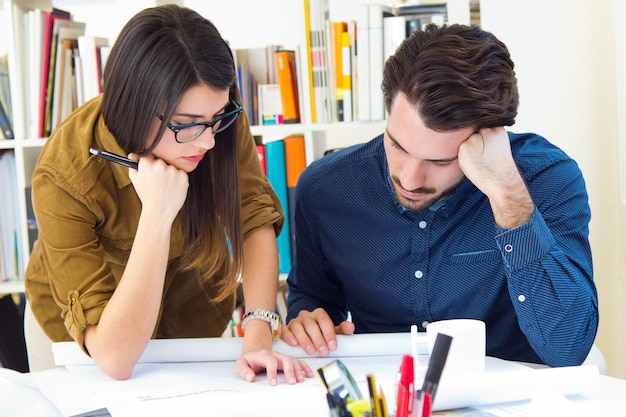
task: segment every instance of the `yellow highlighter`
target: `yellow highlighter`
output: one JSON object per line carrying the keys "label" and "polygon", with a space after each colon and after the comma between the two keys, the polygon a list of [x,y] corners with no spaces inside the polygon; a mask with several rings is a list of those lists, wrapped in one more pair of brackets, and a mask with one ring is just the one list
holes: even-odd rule
{"label": "yellow highlighter", "polygon": [[389,415],[387,407],[386,399],[381,386],[379,396],[379,400],[381,409],[381,417],[389,417]]}
{"label": "yellow highlighter", "polygon": [[367,381],[370,399],[371,408],[373,417],[382,417],[381,410],[381,406],[377,392],[376,388],[375,378],[373,374],[367,374]]}
{"label": "yellow highlighter", "polygon": [[346,407],[350,412],[353,417],[371,417],[372,410],[369,399],[361,399],[361,400],[349,402]]}

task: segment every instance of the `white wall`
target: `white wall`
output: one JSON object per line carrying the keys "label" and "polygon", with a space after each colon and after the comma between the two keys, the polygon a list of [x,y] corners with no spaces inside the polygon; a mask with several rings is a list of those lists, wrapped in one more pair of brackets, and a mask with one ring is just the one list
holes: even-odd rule
{"label": "white wall", "polygon": [[492,32],[508,45],[516,65],[521,99],[519,115],[512,131],[532,131],[543,135],[563,149],[579,162],[587,183],[592,211],[591,239],[594,262],[595,279],[599,292],[600,314],[600,327],[597,343],[607,358],[610,375],[626,377],[626,361],[623,354],[626,349],[626,341],[623,320],[626,315],[623,301],[625,292],[624,283],[619,277],[624,268],[623,249],[624,210],[620,197],[617,94],[616,46],[614,4],[621,0],[481,0],[481,20],[483,28]]}

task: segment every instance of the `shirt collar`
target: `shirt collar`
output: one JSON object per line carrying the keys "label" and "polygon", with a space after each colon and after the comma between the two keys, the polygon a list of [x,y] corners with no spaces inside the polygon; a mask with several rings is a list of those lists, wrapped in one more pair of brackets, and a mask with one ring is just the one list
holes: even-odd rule
{"label": "shirt collar", "polygon": [[[105,123],[102,114],[98,118],[94,131],[94,142],[96,147],[122,156],[127,156],[127,152],[120,147],[112,133],[108,129]],[[109,163],[115,179],[120,189],[131,184],[130,178],[128,172],[129,168],[115,163]]]}
{"label": "shirt collar", "polygon": [[[470,188],[475,187],[466,177],[453,192],[446,198],[437,202],[427,209],[433,213],[438,212],[445,217],[448,217],[450,211],[454,211],[459,205],[463,203],[463,196],[470,192]],[[386,183],[390,198],[392,198],[400,214],[409,213],[414,212],[400,204],[397,199],[394,192],[391,177],[385,157],[383,161],[385,171]]]}

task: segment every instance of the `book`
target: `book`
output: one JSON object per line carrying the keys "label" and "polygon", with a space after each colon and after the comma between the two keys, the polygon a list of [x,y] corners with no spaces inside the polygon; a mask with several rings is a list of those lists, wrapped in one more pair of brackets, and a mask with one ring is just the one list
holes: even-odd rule
{"label": "book", "polygon": [[[74,50],[77,49],[77,39],[69,38],[64,38],[59,40],[61,48],[58,52],[57,61],[59,63],[57,67],[58,73],[56,79],[58,82],[55,86],[57,94],[53,97],[52,118],[52,129],[54,129],[63,119],[69,115],[75,106],[75,78],[73,64],[73,60]],[[63,28],[60,30],[60,37],[64,32]]]}
{"label": "book", "polygon": [[14,134],[10,119],[5,109],[4,104],[0,100],[0,131],[4,139],[14,139]]}
{"label": "book", "polygon": [[9,73],[6,62],[8,57],[5,55],[0,57],[0,102],[4,105],[4,109],[6,113],[9,120],[12,121],[12,112],[11,93],[9,79]]}
{"label": "book", "polygon": [[44,127],[43,136],[49,136],[55,126],[53,119],[53,106],[58,103],[58,96],[60,93],[58,89],[60,81],[58,75],[62,61],[61,57],[62,41],[65,38],[72,38],[77,39],[78,36],[84,35],[85,27],[85,23],[61,19],[56,19],[53,23],[53,30],[48,77],[48,84],[45,113],[44,116]]}
{"label": "book", "polygon": [[262,98],[260,96],[261,92],[258,86],[265,84],[277,84],[275,65],[274,52],[282,48],[283,46],[272,44],[265,47],[255,48],[246,48],[233,50],[233,54],[237,70],[240,74],[240,90],[244,107],[252,125],[258,125],[263,124],[261,105]]}
{"label": "book", "polygon": [[285,143],[283,139],[265,142],[267,177],[280,201],[285,219],[280,233],[277,238],[279,261],[279,273],[287,273],[290,271],[292,262],[291,251],[291,235],[289,221],[289,212],[285,154]]}
{"label": "book", "polygon": [[253,78],[252,73],[249,72],[246,67],[240,65],[236,67],[238,84],[239,89],[245,113],[247,114],[252,125],[259,125],[258,114],[258,82]]}
{"label": "book", "polygon": [[352,85],[352,49],[350,35],[348,31],[342,33],[341,51],[342,53],[342,87],[343,109],[343,115],[344,121],[349,122],[353,120],[353,108]]}
{"label": "book", "polygon": [[329,68],[327,58],[327,35],[326,25],[329,15],[329,7],[328,0],[308,0],[310,23],[310,56],[313,87],[315,123],[329,123],[332,119],[331,99],[329,92],[331,87],[328,74]]}
{"label": "book", "polygon": [[284,123],[283,116],[283,112],[280,85],[276,84],[258,84],[258,105],[259,119],[263,125],[275,125]]}
{"label": "book", "polygon": [[82,68],[82,77],[81,82],[83,95],[82,100],[79,104],[90,99],[95,97],[101,93],[101,79],[102,75],[101,60],[101,56],[100,52],[102,47],[108,47],[108,38],[85,35],[77,37],[78,51]]}
{"label": "book", "polygon": [[285,124],[300,122],[300,112],[299,103],[298,84],[296,64],[296,55],[294,50],[281,50],[274,53],[276,73],[280,92],[282,107],[283,120]]}
{"label": "book", "polygon": [[48,95],[50,68],[50,59],[51,53],[54,21],[58,19],[69,21],[72,15],[68,12],[60,9],[54,8],[50,11],[45,12],[44,17],[44,23],[42,47],[41,70],[41,86],[39,92],[40,96],[39,101],[39,110],[38,137],[44,137],[45,133],[44,129],[45,123],[46,104]]}
{"label": "book", "polygon": [[3,271],[4,275],[2,279],[14,280],[22,276],[22,272],[20,264],[21,255],[20,251],[21,245],[19,208],[17,203],[18,197],[16,179],[16,160],[14,152],[6,151],[0,151],[0,188],[2,191],[2,200],[8,202],[13,202],[13,204],[5,204],[0,211],[0,256],[2,259]]}
{"label": "book", "polygon": [[36,8],[28,10],[26,17],[27,39],[27,49],[23,51],[23,58],[26,63],[26,70],[25,74],[26,78],[26,88],[24,97],[26,105],[24,116],[26,124],[26,135],[29,137],[36,137],[38,133],[39,114],[37,104],[40,96],[41,78],[41,65],[43,41],[44,12],[40,9]]}
{"label": "book", "polygon": [[331,55],[333,59],[332,64],[334,71],[332,71],[332,78],[334,83],[335,93],[335,101],[333,117],[333,121],[344,121],[344,106],[343,67],[343,42],[342,37],[344,33],[347,33],[347,23],[342,21],[336,21],[331,23],[332,37],[332,41],[331,45],[332,53]]}
{"label": "book", "polygon": [[29,241],[29,247],[30,251],[32,251],[34,243],[37,239],[38,235],[38,230],[37,223],[34,212],[32,204],[32,187],[28,186],[25,189],[26,215],[27,219],[28,236]]}
{"label": "book", "polygon": [[75,50],[73,57],[73,65],[76,82],[76,106],[82,105],[85,101],[85,96],[83,88],[83,84],[82,80],[84,79],[83,68],[83,63],[78,51],[79,50]]}
{"label": "book", "polygon": [[370,102],[370,82],[369,29],[369,6],[366,4],[358,4],[356,7],[356,23],[357,29],[356,40],[357,71],[358,77],[356,84],[357,98],[357,121],[371,121]]}
{"label": "book", "polygon": [[255,141],[255,144],[260,165],[262,173],[267,176],[267,172],[266,155],[265,146],[262,142],[262,140],[260,136],[256,136],[254,137]]}
{"label": "book", "polygon": [[272,84],[277,83],[275,67],[274,52],[283,49],[281,45],[272,44],[261,48],[250,48],[236,49],[234,55],[235,61],[237,66],[241,66],[251,73],[254,79],[260,84]]}
{"label": "book", "polygon": [[385,112],[384,99],[382,91],[383,70],[384,66],[383,35],[383,19],[387,16],[392,16],[392,8],[388,6],[377,4],[369,4],[369,35],[370,79],[370,116],[372,121],[385,120]]}
{"label": "book", "polygon": [[306,167],[306,158],[304,136],[299,134],[284,137],[285,149],[285,159],[288,202],[288,206],[290,230],[290,238],[292,259],[295,255],[296,246],[295,241],[295,189],[300,175]]}
{"label": "book", "polygon": [[311,122],[316,123],[317,118],[315,105],[314,88],[313,72],[312,59],[311,26],[310,9],[309,0],[304,0],[305,33],[306,41],[307,58],[308,84],[309,100],[311,115]]}

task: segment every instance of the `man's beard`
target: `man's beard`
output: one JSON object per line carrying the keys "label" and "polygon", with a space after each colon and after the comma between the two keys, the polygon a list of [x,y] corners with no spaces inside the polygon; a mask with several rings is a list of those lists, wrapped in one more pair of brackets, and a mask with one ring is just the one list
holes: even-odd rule
{"label": "man's beard", "polygon": [[399,188],[405,189],[400,184],[398,177],[392,176],[392,184],[394,193],[399,204],[405,208],[412,211],[419,211],[427,209],[436,203],[448,197],[458,186],[463,181],[461,180],[439,193],[434,188],[424,187],[413,190],[406,190],[412,193],[422,194],[426,196],[418,200],[409,199],[400,193]]}

